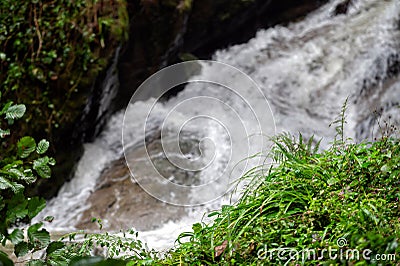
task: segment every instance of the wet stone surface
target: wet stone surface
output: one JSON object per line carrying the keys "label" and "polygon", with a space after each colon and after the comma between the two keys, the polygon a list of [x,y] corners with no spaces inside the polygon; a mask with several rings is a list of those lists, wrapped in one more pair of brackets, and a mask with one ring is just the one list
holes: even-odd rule
{"label": "wet stone surface", "polygon": [[[85,203],[89,207],[81,216],[76,226],[79,229],[93,230],[98,228],[97,224],[91,222],[93,216],[102,220],[104,230],[117,230],[130,228],[134,227],[138,230],[152,230],[169,221],[174,221],[179,219],[186,214],[187,208],[180,206],[176,206],[162,202],[148,194],[132,177],[130,172],[127,166],[125,158],[114,161],[103,171],[94,190]],[[170,181],[180,185],[194,185],[198,184],[198,172],[190,172],[180,169],[171,163],[163,152],[162,144],[158,136],[147,145],[147,149],[141,147],[135,148],[126,152],[126,156],[130,166],[135,165],[134,174],[145,178],[146,182],[153,182],[154,166],[160,174]],[[180,143],[181,157],[195,157],[199,156],[198,142],[184,137]],[[175,195],[182,200],[188,200],[189,195]],[[149,153],[153,165],[146,159]],[[168,191],[162,191],[162,193],[168,193]]]}

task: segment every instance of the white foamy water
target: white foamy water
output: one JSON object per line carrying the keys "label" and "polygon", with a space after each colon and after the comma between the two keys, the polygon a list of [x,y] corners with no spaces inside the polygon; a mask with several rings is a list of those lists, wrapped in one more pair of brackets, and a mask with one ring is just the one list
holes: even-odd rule
{"label": "white foamy water", "polygon": [[[347,15],[333,16],[333,10],[340,1],[332,1],[307,17],[300,22],[259,31],[249,42],[216,52],[213,59],[234,66],[250,76],[259,86],[268,100],[274,116],[277,132],[288,131],[295,134],[301,131],[306,138],[314,134],[318,138],[323,138],[323,148],[335,137],[335,129],[327,127],[337,116],[345,99],[350,97],[347,115],[346,135],[359,141],[377,135],[373,111],[382,107],[382,118],[390,117],[394,123],[399,123],[400,83],[398,75],[390,75],[389,69],[400,57],[400,2],[396,0],[353,0]],[[212,104],[207,100],[201,99],[194,105],[177,108],[169,125],[172,130],[182,126],[182,122],[206,110],[231,127],[227,132],[225,128],[205,119],[187,125],[186,131],[193,132],[194,137],[206,138],[215,143],[207,146],[212,156],[205,154],[213,163],[199,174],[205,184],[211,180],[228,166],[226,158],[233,164],[249,154],[259,151],[243,137],[245,131],[249,134],[257,133],[260,129],[244,102],[224,88],[204,85],[189,85],[186,89],[164,104],[158,102],[147,122],[148,127],[160,128],[163,119],[173,106],[199,96],[209,96],[220,100],[241,115],[241,123],[236,123],[234,114],[228,115],[229,109],[220,104]],[[101,172],[108,163],[122,156],[121,132],[124,112],[120,112],[113,116],[100,136],[92,143],[85,144],[85,152],[79,163],[74,177],[71,182],[65,184],[56,198],[52,199],[39,218],[48,215],[54,216],[53,229],[70,230],[80,213],[89,206],[81,206],[94,187]],[[228,201],[224,197],[204,206],[192,208],[188,215],[177,222],[168,222],[156,230],[138,233],[150,246],[159,249],[171,247],[178,234],[190,228],[192,224],[201,220],[204,210],[215,208]],[[152,101],[136,102],[128,110],[129,119],[125,125],[129,132],[127,138],[134,144],[140,141],[143,122],[147,117],[147,111]],[[205,64],[197,77],[227,81],[236,79],[230,73],[216,72]],[[267,107],[256,92],[246,87],[239,91],[244,98],[253,100],[251,106],[259,113]],[[237,173],[241,173],[247,167],[237,167]],[[195,197],[209,196],[201,194]]]}

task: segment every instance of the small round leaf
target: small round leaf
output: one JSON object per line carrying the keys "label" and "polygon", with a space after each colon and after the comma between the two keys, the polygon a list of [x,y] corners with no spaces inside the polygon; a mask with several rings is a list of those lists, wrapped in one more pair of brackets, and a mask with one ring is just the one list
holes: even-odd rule
{"label": "small round leaf", "polygon": [[37,153],[39,154],[43,154],[48,150],[49,146],[49,142],[47,140],[43,139],[38,143],[36,150]]}
{"label": "small round leaf", "polygon": [[28,157],[36,148],[36,144],[35,140],[32,137],[26,136],[22,138],[21,138],[17,145],[17,153],[19,157],[24,158]]}

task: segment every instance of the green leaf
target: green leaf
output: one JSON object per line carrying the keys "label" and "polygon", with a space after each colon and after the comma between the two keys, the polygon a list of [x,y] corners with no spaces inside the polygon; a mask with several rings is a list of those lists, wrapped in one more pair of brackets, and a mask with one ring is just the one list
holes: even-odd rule
{"label": "green leaf", "polygon": [[34,197],[30,199],[28,203],[28,217],[31,219],[35,217],[40,211],[44,209],[46,205],[46,201],[43,199],[38,197]]}
{"label": "green leaf", "polygon": [[7,136],[8,135],[10,135],[10,130],[8,129],[6,130],[0,129],[0,138],[3,138]]}
{"label": "green leaf", "polygon": [[22,179],[22,181],[25,177],[24,173],[19,170],[20,169],[14,168],[12,168],[7,171],[9,172],[11,177],[13,177],[13,178],[18,180]]}
{"label": "green leaf", "polygon": [[41,222],[37,223],[36,223],[32,225],[28,228],[28,238],[30,233],[38,231],[43,225],[43,223]]}
{"label": "green leaf", "polygon": [[36,260],[31,260],[25,265],[28,266],[45,266],[46,264],[43,260],[35,259]]}
{"label": "green leaf", "polygon": [[212,217],[219,214],[219,212],[217,211],[215,211],[210,213],[206,216],[208,217]]}
{"label": "green leaf", "polygon": [[22,242],[18,243],[18,244],[14,246],[14,252],[17,257],[21,257],[25,255],[29,252],[28,243],[26,242]]}
{"label": "green leaf", "polygon": [[28,238],[30,243],[34,244],[34,245],[36,249],[40,249],[46,247],[50,242],[50,236],[48,231],[44,229],[39,230],[43,223],[37,223],[33,225],[31,225],[28,229]]}
{"label": "green leaf", "polygon": [[39,158],[34,161],[33,164],[33,168],[38,174],[40,176],[43,178],[50,178],[51,176],[51,170],[48,164],[50,160],[49,157],[46,156],[46,157]]}
{"label": "green leaf", "polygon": [[12,191],[16,194],[23,191],[24,187],[24,186],[15,182],[11,181],[5,177],[4,176],[0,176],[0,190],[4,190],[5,189],[11,188]]}
{"label": "green leaf", "polygon": [[54,218],[54,216],[46,216],[44,219],[44,221],[49,222],[49,223],[53,222]]}
{"label": "green leaf", "polygon": [[51,157],[50,156],[48,164],[52,166],[54,166],[56,163],[55,159]]}
{"label": "green leaf", "polygon": [[20,192],[19,194],[14,197],[12,201],[8,204],[9,207],[6,214],[7,218],[7,220],[11,223],[15,222],[17,219],[21,219],[25,218],[28,212],[27,208],[26,210],[27,205],[27,201],[23,200]]}
{"label": "green leaf", "polygon": [[12,168],[16,168],[19,165],[23,165],[23,161],[19,160],[16,160],[8,164],[3,167],[3,170],[8,170]]}
{"label": "green leaf", "polygon": [[10,181],[6,178],[2,176],[0,176],[0,190],[2,190],[7,189],[12,187],[12,185]]}
{"label": "green leaf", "polygon": [[3,115],[13,103],[12,101],[11,101],[7,103],[0,112],[0,115]]}
{"label": "green leaf", "polygon": [[18,229],[14,229],[12,233],[9,236],[10,241],[11,239],[12,244],[16,245],[23,241],[24,239],[24,235],[22,230],[17,228]]}
{"label": "green leaf", "polygon": [[49,142],[47,140],[43,139],[38,143],[36,150],[37,153],[39,154],[43,154],[48,150],[49,146]]}
{"label": "green leaf", "polygon": [[8,266],[12,266],[14,265],[12,261],[12,260],[9,259],[6,253],[1,250],[0,251],[0,265]]}
{"label": "green leaf", "polygon": [[21,118],[24,114],[26,110],[26,109],[25,105],[21,104],[17,104],[19,105],[14,105],[9,107],[6,111],[6,119],[17,119]]}
{"label": "green leaf", "polygon": [[202,229],[202,225],[200,223],[197,223],[193,224],[192,228],[195,234],[199,233]]}
{"label": "green leaf", "polygon": [[46,250],[46,254],[49,255],[55,251],[64,247],[65,247],[65,244],[63,242],[57,241],[53,241],[55,242],[51,242],[48,246]]}
{"label": "green leaf", "polygon": [[22,158],[26,158],[27,157],[34,151],[35,151],[36,146],[36,142],[35,141],[32,137],[26,136],[22,138],[21,138],[17,144],[17,155]]}
{"label": "green leaf", "polygon": [[21,179],[24,180],[27,184],[31,184],[35,182],[36,180],[36,176],[34,176],[32,171],[31,169],[27,169],[25,170],[24,171],[24,177]]}
{"label": "green leaf", "polygon": [[12,190],[15,194],[20,193],[24,190],[24,186],[20,184],[15,182],[11,182],[11,188]]}

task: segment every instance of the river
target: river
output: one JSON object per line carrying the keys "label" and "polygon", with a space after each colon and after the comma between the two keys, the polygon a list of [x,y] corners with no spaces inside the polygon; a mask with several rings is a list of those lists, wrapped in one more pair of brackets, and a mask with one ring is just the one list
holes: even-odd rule
{"label": "river", "polygon": [[[314,135],[316,139],[323,138],[321,148],[326,148],[334,139],[336,132],[329,124],[336,119],[346,98],[348,102],[346,117],[345,136],[358,142],[379,136],[376,109],[381,121],[388,121],[398,125],[400,121],[400,78],[399,74],[400,48],[400,2],[396,0],[353,0],[344,14],[335,14],[335,10],[340,1],[333,0],[312,13],[302,20],[288,25],[259,30],[256,36],[246,43],[215,52],[211,60],[227,64],[225,68],[218,63],[201,62],[194,76],[196,80],[211,81],[231,86],[224,86],[202,82],[194,82],[187,85],[184,90],[166,101],[144,100],[131,102],[127,109],[113,115],[100,135],[94,142],[84,144],[85,152],[77,166],[74,178],[63,186],[57,197],[49,201],[48,205],[37,220],[51,214],[56,219],[49,226],[51,230],[69,231],[75,229],[74,225],[84,211],[90,207],[85,202],[93,191],[103,170],[113,161],[123,157],[123,151],[139,146],[142,141],[161,133],[165,151],[158,158],[156,153],[152,158],[168,159],[176,163],[181,170],[200,156],[194,168],[187,171],[194,187],[203,187],[194,193],[190,190],[183,196],[161,188],[148,188],[150,193],[164,201],[179,205],[188,205],[181,217],[164,222],[154,229],[140,231],[138,235],[152,247],[159,249],[171,247],[179,232],[191,229],[191,224],[201,220],[203,212],[218,208],[232,200],[227,196],[220,197],[222,192],[229,189],[226,181],[238,178],[243,172],[260,163],[260,158],[241,160],[257,153],[267,154],[269,145],[264,135],[270,136],[279,132],[302,133],[306,139]],[[186,153],[169,147],[176,144],[174,138],[182,131],[186,141],[199,143],[197,152],[189,149]],[[172,173],[166,173],[165,177],[180,185],[187,181],[178,178]],[[246,73],[256,83],[242,83]],[[152,175],[139,169],[139,175]],[[143,134],[143,125],[149,130]],[[148,164],[138,164],[146,169]],[[150,214],[148,221],[155,220]],[[124,141],[120,136],[124,130]],[[132,182],[142,182],[133,178]]]}

